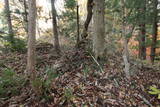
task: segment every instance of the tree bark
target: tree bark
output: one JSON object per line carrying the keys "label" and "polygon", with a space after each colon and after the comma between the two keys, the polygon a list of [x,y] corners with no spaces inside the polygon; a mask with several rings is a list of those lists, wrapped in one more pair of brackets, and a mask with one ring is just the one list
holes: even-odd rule
{"label": "tree bark", "polygon": [[157,8],[158,4],[158,0],[153,0],[154,4],[153,8],[154,6],[154,10],[153,15],[154,13],[153,20],[153,27],[152,40],[151,51],[150,56],[152,65],[153,63],[154,65],[154,62],[156,50],[157,37],[158,33],[158,23],[157,25],[158,21],[158,18],[157,20],[158,14],[158,9]]}
{"label": "tree bark", "polygon": [[147,59],[146,58],[146,45],[145,47],[146,35],[145,24],[141,24],[140,27],[140,32],[139,45],[139,58],[143,60]]}
{"label": "tree bark", "polygon": [[93,32],[94,30],[93,39],[93,50],[95,54],[96,60],[98,57],[102,57],[104,53],[105,45],[105,23],[104,19],[105,11],[105,0],[100,0],[102,1],[98,0],[94,0],[93,15]]}
{"label": "tree bark", "polygon": [[29,36],[28,43],[28,50],[27,65],[27,70],[30,74],[31,75],[31,79],[34,79],[35,77],[35,67],[36,61],[35,56],[36,58],[35,53],[35,47],[36,37],[35,39],[36,35],[36,18],[37,14],[36,7],[36,0],[31,0],[27,1],[29,2],[29,10],[28,25],[28,38]]}
{"label": "tree bark", "polygon": [[88,32],[87,34],[88,30],[88,27],[92,18],[93,11],[92,13],[93,7],[93,0],[88,0],[87,5],[87,16],[86,21],[85,21],[83,30],[82,35],[82,40],[86,38],[88,36]]}
{"label": "tree bark", "polygon": [[146,15],[145,17],[146,11],[146,0],[144,0],[144,3],[142,8],[140,8],[139,12],[141,12],[139,13],[143,15],[142,18],[144,18],[139,20],[141,20],[140,23],[139,27],[140,27],[139,44],[139,58],[143,60],[147,59],[146,58],[146,48],[145,44],[146,40],[146,26],[145,28],[146,24],[145,26]]}
{"label": "tree bark", "polygon": [[14,41],[14,34],[13,30],[11,17],[10,13],[12,13],[10,11],[9,0],[4,0],[5,5],[5,9],[6,15],[5,13],[6,17],[8,26],[8,32],[10,37],[10,41],[13,45]]}
{"label": "tree bark", "polygon": [[80,39],[80,35],[79,37],[80,32],[79,21],[79,5],[77,3],[77,46],[79,45]]}
{"label": "tree bark", "polygon": [[124,41],[123,45],[124,49],[123,50],[123,58],[125,66],[124,70],[127,78],[130,79],[130,70],[129,55],[128,44],[128,40],[126,36],[127,36],[126,32],[127,22],[126,24],[126,19],[127,15],[126,17],[126,11],[125,0],[122,0],[122,11],[123,17],[122,18],[123,20],[122,25],[122,29],[123,43]]}
{"label": "tree bark", "polygon": [[25,27],[26,33],[28,33],[28,15],[27,8],[27,4],[26,0],[23,1],[24,9],[24,15]]}
{"label": "tree bark", "polygon": [[55,49],[58,55],[60,53],[60,49],[59,40],[59,36],[57,26],[57,21],[56,17],[57,15],[55,7],[55,0],[51,0],[52,14],[52,21],[53,27],[54,39],[54,43]]}

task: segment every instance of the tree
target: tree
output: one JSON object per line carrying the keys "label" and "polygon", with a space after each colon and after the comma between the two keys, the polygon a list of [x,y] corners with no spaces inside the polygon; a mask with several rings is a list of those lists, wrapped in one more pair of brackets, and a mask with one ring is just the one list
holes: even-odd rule
{"label": "tree", "polygon": [[78,47],[80,40],[80,35],[79,37],[80,32],[79,19],[79,5],[77,3],[77,44],[76,44]]}
{"label": "tree", "polygon": [[65,0],[64,3],[64,7],[65,11],[62,11],[62,14],[57,16],[62,19],[60,20],[59,21],[59,25],[61,29],[59,29],[61,33],[65,36],[67,36],[73,38],[72,40],[76,41],[77,37],[76,39],[77,35],[77,27],[74,27],[77,25],[76,6],[76,1],[74,0]]}
{"label": "tree", "polygon": [[151,52],[150,54],[152,65],[154,62],[156,50],[157,37],[158,27],[158,23],[157,25],[158,21],[158,17],[157,19],[158,15],[158,9],[157,8],[158,4],[158,0],[153,0],[153,9],[154,7],[153,12],[153,26],[152,30],[153,28],[152,33],[152,39]]}
{"label": "tree", "polygon": [[24,15],[25,27],[26,32],[28,33],[28,15],[27,8],[28,10],[27,2],[29,1],[23,0],[24,11]]}
{"label": "tree", "polygon": [[8,32],[10,37],[10,41],[12,45],[14,42],[14,34],[13,30],[11,17],[10,13],[12,13],[10,11],[9,0],[4,0],[5,6],[5,10],[6,16],[8,27]]}
{"label": "tree", "polygon": [[146,40],[146,23],[145,25],[146,21],[146,0],[143,0],[141,6],[140,4],[141,7],[139,9],[139,13],[141,17],[139,20],[140,20],[140,25],[139,26],[140,30],[139,39],[139,58],[145,60],[146,58],[146,44],[145,46]]}
{"label": "tree", "polygon": [[122,20],[123,18],[122,23],[122,35],[124,39],[123,42],[124,42],[123,46],[124,44],[123,57],[124,62],[125,66],[125,69],[124,70],[127,78],[130,78],[130,70],[129,55],[128,45],[127,38],[128,40],[127,35],[126,29],[127,25],[126,19],[127,17],[127,11],[125,3],[125,0],[122,0],[122,13],[123,15]]}
{"label": "tree", "polygon": [[100,0],[102,1],[98,0],[94,0],[93,13],[93,32],[94,30],[93,39],[93,50],[95,54],[96,60],[98,57],[102,57],[104,52],[105,46],[105,23],[104,19],[105,11],[105,0]]}
{"label": "tree", "polygon": [[87,30],[88,32],[88,27],[92,18],[92,16],[93,12],[92,14],[93,6],[93,0],[88,0],[87,3],[87,16],[86,21],[85,21],[83,30],[82,35],[82,39],[85,39],[88,35]]}
{"label": "tree", "polygon": [[52,19],[53,29],[54,39],[54,43],[55,49],[58,54],[60,53],[60,50],[59,39],[57,25],[57,21],[56,17],[57,15],[55,7],[55,0],[51,0],[52,14]]}
{"label": "tree", "polygon": [[35,77],[35,62],[36,64],[35,55],[35,44],[36,38],[35,40],[36,32],[36,14],[37,16],[36,9],[36,0],[30,0],[28,1],[29,3],[29,9],[28,24],[28,38],[29,36],[28,43],[28,51],[27,66],[27,70],[31,75],[31,79],[34,79]]}

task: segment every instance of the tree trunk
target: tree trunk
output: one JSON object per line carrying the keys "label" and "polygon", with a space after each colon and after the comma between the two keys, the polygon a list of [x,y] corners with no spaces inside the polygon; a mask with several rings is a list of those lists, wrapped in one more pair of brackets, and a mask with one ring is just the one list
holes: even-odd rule
{"label": "tree trunk", "polygon": [[51,0],[52,14],[52,19],[53,27],[54,39],[54,43],[55,49],[58,55],[60,53],[60,49],[59,40],[58,34],[57,23],[56,15],[57,15],[55,7],[55,0]]}
{"label": "tree trunk", "polygon": [[158,32],[157,34],[158,30],[158,23],[157,25],[158,21],[157,19],[158,15],[158,9],[157,8],[158,4],[158,0],[153,0],[154,2],[154,7],[153,5],[154,9],[153,23],[153,29],[152,40],[151,51],[150,56],[152,64],[154,64],[155,55],[156,51],[156,47],[157,37]]}
{"label": "tree trunk", "polygon": [[146,15],[145,17],[146,11],[146,0],[144,0],[144,2],[143,6],[139,11],[141,12],[139,13],[143,15],[142,18],[144,18],[139,20],[141,20],[140,23],[139,27],[140,27],[139,44],[139,58],[143,60],[147,59],[146,58],[146,48],[145,44],[146,40],[146,29],[145,25],[146,27],[145,23]]}
{"label": "tree trunk", "polygon": [[93,39],[93,50],[95,54],[96,60],[98,57],[102,57],[104,53],[105,45],[105,23],[104,19],[105,11],[105,0],[100,0],[102,1],[98,0],[94,0],[93,15],[93,32],[94,30]]}
{"label": "tree trunk", "polygon": [[82,33],[82,40],[86,38],[88,35],[87,30],[88,32],[88,27],[92,18],[92,16],[93,12],[92,14],[93,6],[93,0],[88,0],[87,5],[87,16],[86,20],[84,24],[83,32]]}
{"label": "tree trunk", "polygon": [[79,21],[79,7],[77,3],[77,46],[80,47],[78,46],[80,41],[80,35],[79,37],[80,32]]}
{"label": "tree trunk", "polygon": [[26,33],[28,33],[28,15],[27,8],[27,4],[26,0],[23,1],[24,9],[24,15],[25,27]]}
{"label": "tree trunk", "polygon": [[126,11],[125,0],[122,0],[122,10],[123,8],[122,12],[123,16],[122,29],[123,43],[124,41],[123,46],[124,44],[123,48],[124,46],[123,54],[123,58],[125,66],[124,70],[127,78],[130,79],[130,68],[129,57],[128,42],[127,43],[128,40],[126,36],[127,36],[126,32],[127,22],[126,24],[126,19],[127,15],[126,17]]}
{"label": "tree trunk", "polygon": [[6,17],[8,26],[8,32],[10,37],[10,41],[13,45],[14,41],[14,34],[13,30],[11,17],[10,12],[11,14],[10,10],[9,1],[8,0],[4,0],[5,6]]}
{"label": "tree trunk", "polygon": [[140,32],[139,45],[139,58],[143,60],[147,59],[146,58],[146,49],[145,42],[146,38],[145,34],[146,36],[145,24],[141,24],[143,25],[140,25]]}
{"label": "tree trunk", "polygon": [[35,46],[36,38],[35,40],[36,32],[36,18],[37,14],[36,11],[37,13],[36,8],[36,0],[31,0],[27,1],[29,2],[29,10],[28,25],[28,38],[29,36],[28,45],[28,51],[27,66],[27,70],[30,74],[31,75],[31,79],[34,79],[35,77],[35,65],[36,61],[35,56],[36,58],[35,53]]}

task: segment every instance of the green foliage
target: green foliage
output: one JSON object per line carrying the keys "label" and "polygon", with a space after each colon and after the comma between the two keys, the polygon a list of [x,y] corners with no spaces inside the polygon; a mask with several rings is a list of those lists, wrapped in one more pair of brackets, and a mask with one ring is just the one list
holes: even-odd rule
{"label": "green foliage", "polygon": [[47,100],[50,100],[51,98],[52,97],[47,95],[50,93],[51,93],[52,87],[51,88],[53,80],[59,76],[59,75],[53,68],[47,67],[45,73],[45,74],[39,76],[34,79],[31,83],[35,91],[39,98],[43,98]]}
{"label": "green foliage", "polygon": [[47,79],[45,80],[45,84],[44,84],[46,88],[49,88],[52,82],[52,80],[60,76],[61,75],[57,73],[56,70],[55,70],[52,68],[47,67],[46,72]]}
{"label": "green foliage", "polygon": [[26,41],[21,39],[15,38],[14,37],[14,41],[13,39],[14,43],[11,43],[10,38],[9,36],[2,36],[0,39],[0,41],[4,48],[2,48],[4,52],[5,51],[9,51],[7,50],[14,51],[22,52],[26,51]]}
{"label": "green foliage", "polygon": [[151,46],[152,42],[151,38],[147,37],[149,38],[146,37],[146,44],[145,42],[146,47],[150,47]]}
{"label": "green foliage", "polygon": [[19,9],[15,9],[14,12],[15,13],[19,15],[21,14],[21,11]]}
{"label": "green foliage", "polygon": [[160,48],[160,40],[157,40],[157,42],[156,47],[159,48]]}
{"label": "green foliage", "polygon": [[44,81],[43,83],[43,78],[37,77],[35,79],[31,81],[31,84],[35,92],[38,96],[38,97],[42,95],[44,90],[43,87]]}
{"label": "green foliage", "polygon": [[15,39],[14,42],[13,47],[11,44],[11,49],[14,51],[24,52],[26,49],[26,42],[24,40],[20,39]]}
{"label": "green foliage", "polygon": [[158,95],[158,99],[160,99],[160,89],[155,88],[157,87],[150,86],[150,89],[149,94],[154,95]]}
{"label": "green foliage", "polygon": [[65,2],[65,6],[64,6],[66,11],[63,11],[61,17],[60,15],[61,19],[63,19],[60,23],[60,27],[62,31],[60,32],[63,33],[63,35],[70,37],[74,40],[76,36],[75,37],[76,33],[76,26],[75,28],[76,24],[76,1],[74,0],[66,0]]}
{"label": "green foliage", "polygon": [[72,101],[73,97],[74,99],[73,90],[70,88],[66,88],[64,91],[64,99],[68,101],[68,102],[71,101]]}
{"label": "green foliage", "polygon": [[76,5],[76,1],[74,0],[66,0],[65,3],[65,7],[70,9],[74,9],[74,8]]}
{"label": "green foliage", "polygon": [[[0,42],[1,46],[3,46],[2,50],[5,51],[17,51],[24,52],[26,48],[25,48],[26,46],[25,41],[21,39],[16,38],[16,36],[23,35],[25,35],[24,24],[22,23],[23,21],[23,15],[21,11],[23,10],[19,7],[14,8],[16,9],[11,9],[10,14],[11,12],[11,18],[13,23],[12,24],[14,35],[12,35],[7,34],[9,29],[8,30],[8,26],[6,18],[6,14],[8,12],[6,12],[4,8],[4,10],[0,12],[0,27],[1,31],[5,32],[1,34],[0,35]],[[10,5],[12,8],[12,3]],[[14,37],[12,38],[11,36],[12,36]],[[14,38],[14,41],[13,39]]]}
{"label": "green foliage", "polygon": [[88,75],[90,70],[89,71],[89,67],[85,67],[82,71],[85,77]]}
{"label": "green foliage", "polygon": [[0,72],[0,97],[3,98],[8,98],[12,96],[20,94],[20,91],[19,91],[25,84],[26,83],[24,78],[23,77],[16,74],[13,70],[9,69],[5,69],[5,70]]}

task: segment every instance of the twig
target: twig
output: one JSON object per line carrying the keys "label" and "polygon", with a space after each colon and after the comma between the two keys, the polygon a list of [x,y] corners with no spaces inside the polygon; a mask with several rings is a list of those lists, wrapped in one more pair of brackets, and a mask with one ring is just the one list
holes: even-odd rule
{"label": "twig", "polygon": [[137,96],[141,98],[145,103],[151,107],[153,107],[153,106],[146,98],[141,95],[137,94]]}
{"label": "twig", "polygon": [[114,80],[116,87],[119,87],[119,84],[117,80],[115,78]]}
{"label": "twig", "polygon": [[89,53],[93,59],[100,69],[101,72],[105,72],[104,71],[98,62],[91,53]]}

